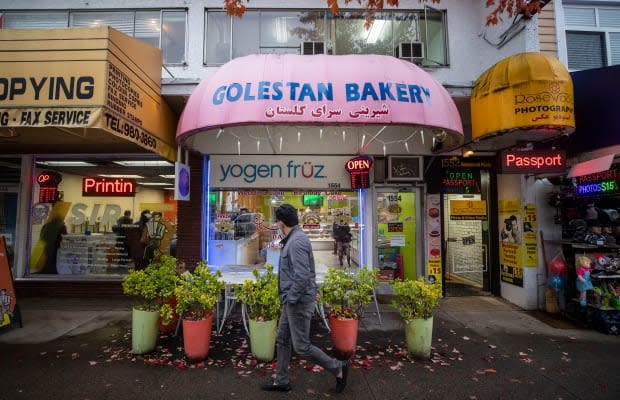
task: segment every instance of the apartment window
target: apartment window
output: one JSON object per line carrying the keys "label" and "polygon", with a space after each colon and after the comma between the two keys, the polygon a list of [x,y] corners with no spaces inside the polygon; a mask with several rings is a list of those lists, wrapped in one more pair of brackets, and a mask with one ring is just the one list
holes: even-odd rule
{"label": "apartment window", "polygon": [[599,68],[607,65],[607,61],[605,55],[604,34],[599,32],[566,32],[567,42],[568,68],[572,70],[577,70]]}
{"label": "apartment window", "polygon": [[321,11],[259,11],[247,10],[242,18],[230,17],[221,11],[207,10],[206,15],[205,64],[212,66],[224,64],[233,58],[245,56],[251,54],[270,53],[275,54],[300,54],[303,42],[314,41],[325,42],[326,32],[325,12]]}
{"label": "apartment window", "polygon": [[597,68],[620,64],[620,8],[565,6],[566,41],[567,45],[568,69],[575,70]]}
{"label": "apartment window", "polygon": [[[285,11],[275,11],[247,10],[242,18],[230,17],[220,10],[207,10],[205,18],[206,27],[205,50],[205,64],[211,66],[220,65],[234,58],[252,54],[265,53],[318,54],[373,54],[392,55],[428,66],[447,65],[447,56],[445,20],[445,12],[428,8],[422,10],[403,12],[377,12],[372,28],[368,29],[364,28],[365,18],[362,11],[343,11],[336,16],[323,10]],[[407,50],[406,54],[402,53],[403,48]]]}
{"label": "apartment window", "polygon": [[186,10],[124,10],[122,11],[81,11],[59,12],[39,11],[17,12],[6,12],[3,17],[4,21],[3,28],[18,28],[22,29],[37,28],[46,29],[53,28],[109,26],[129,36],[134,37],[151,45],[162,49],[165,64],[183,64],[185,60],[186,46]]}
{"label": "apartment window", "polygon": [[45,13],[39,12],[7,12],[3,13],[1,28],[9,29],[17,29],[64,28],[68,27],[68,12],[54,12],[50,11]]}

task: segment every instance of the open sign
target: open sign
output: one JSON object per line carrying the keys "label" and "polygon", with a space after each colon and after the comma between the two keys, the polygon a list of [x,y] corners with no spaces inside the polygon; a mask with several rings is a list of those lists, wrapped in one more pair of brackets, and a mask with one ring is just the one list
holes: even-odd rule
{"label": "open sign", "polygon": [[352,189],[362,189],[370,187],[369,174],[370,169],[372,166],[373,162],[371,157],[365,155],[361,155],[351,159],[347,161],[345,165],[345,169],[349,172],[351,180],[351,185]]}

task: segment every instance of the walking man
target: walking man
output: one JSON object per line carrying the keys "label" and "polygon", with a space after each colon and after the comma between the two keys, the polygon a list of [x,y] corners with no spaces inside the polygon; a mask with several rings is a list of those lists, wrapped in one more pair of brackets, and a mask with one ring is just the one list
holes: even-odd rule
{"label": "walking man", "polygon": [[282,307],[278,328],[276,341],[277,355],[277,372],[274,382],[267,382],[261,386],[261,390],[286,392],[291,390],[289,371],[289,366],[293,349],[300,356],[309,359],[332,373],[336,378],[336,392],[342,392],[346,386],[349,367],[347,361],[342,361],[330,357],[310,342],[310,326],[316,303],[317,288],[315,278],[315,266],[311,243],[298,224],[297,210],[289,204],[283,204],[275,211],[278,227],[285,237],[281,242],[283,246],[280,254],[278,278],[279,282],[279,294]]}

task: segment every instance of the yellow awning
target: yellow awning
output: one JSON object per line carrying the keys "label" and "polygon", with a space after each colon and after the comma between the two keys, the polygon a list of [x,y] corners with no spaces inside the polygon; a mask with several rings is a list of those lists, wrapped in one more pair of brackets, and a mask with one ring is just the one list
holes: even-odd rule
{"label": "yellow awning", "polygon": [[529,52],[514,55],[501,60],[483,73],[475,83],[471,98],[472,140],[513,132],[522,140],[536,141],[559,135],[572,133],[575,129],[573,90],[572,80],[567,69],[559,60],[541,53]]}
{"label": "yellow awning", "polygon": [[175,140],[176,118],[161,95],[161,78],[162,56],[161,50],[108,27],[95,28],[0,30],[0,134],[2,151],[17,153],[82,152],[128,152],[147,151],[156,153],[171,161],[176,160],[176,144]]}

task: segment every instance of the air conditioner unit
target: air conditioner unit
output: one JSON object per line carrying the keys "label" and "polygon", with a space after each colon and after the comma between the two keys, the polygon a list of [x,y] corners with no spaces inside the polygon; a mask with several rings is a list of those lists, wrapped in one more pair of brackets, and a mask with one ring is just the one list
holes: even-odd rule
{"label": "air conditioner unit", "polygon": [[306,55],[325,54],[325,44],[324,42],[314,41],[305,41],[307,42],[302,42],[301,49],[301,53],[302,55]]}
{"label": "air conditioner unit", "polygon": [[414,63],[421,62],[424,58],[424,46],[422,42],[404,42],[397,45],[394,50],[394,56],[401,59]]}

